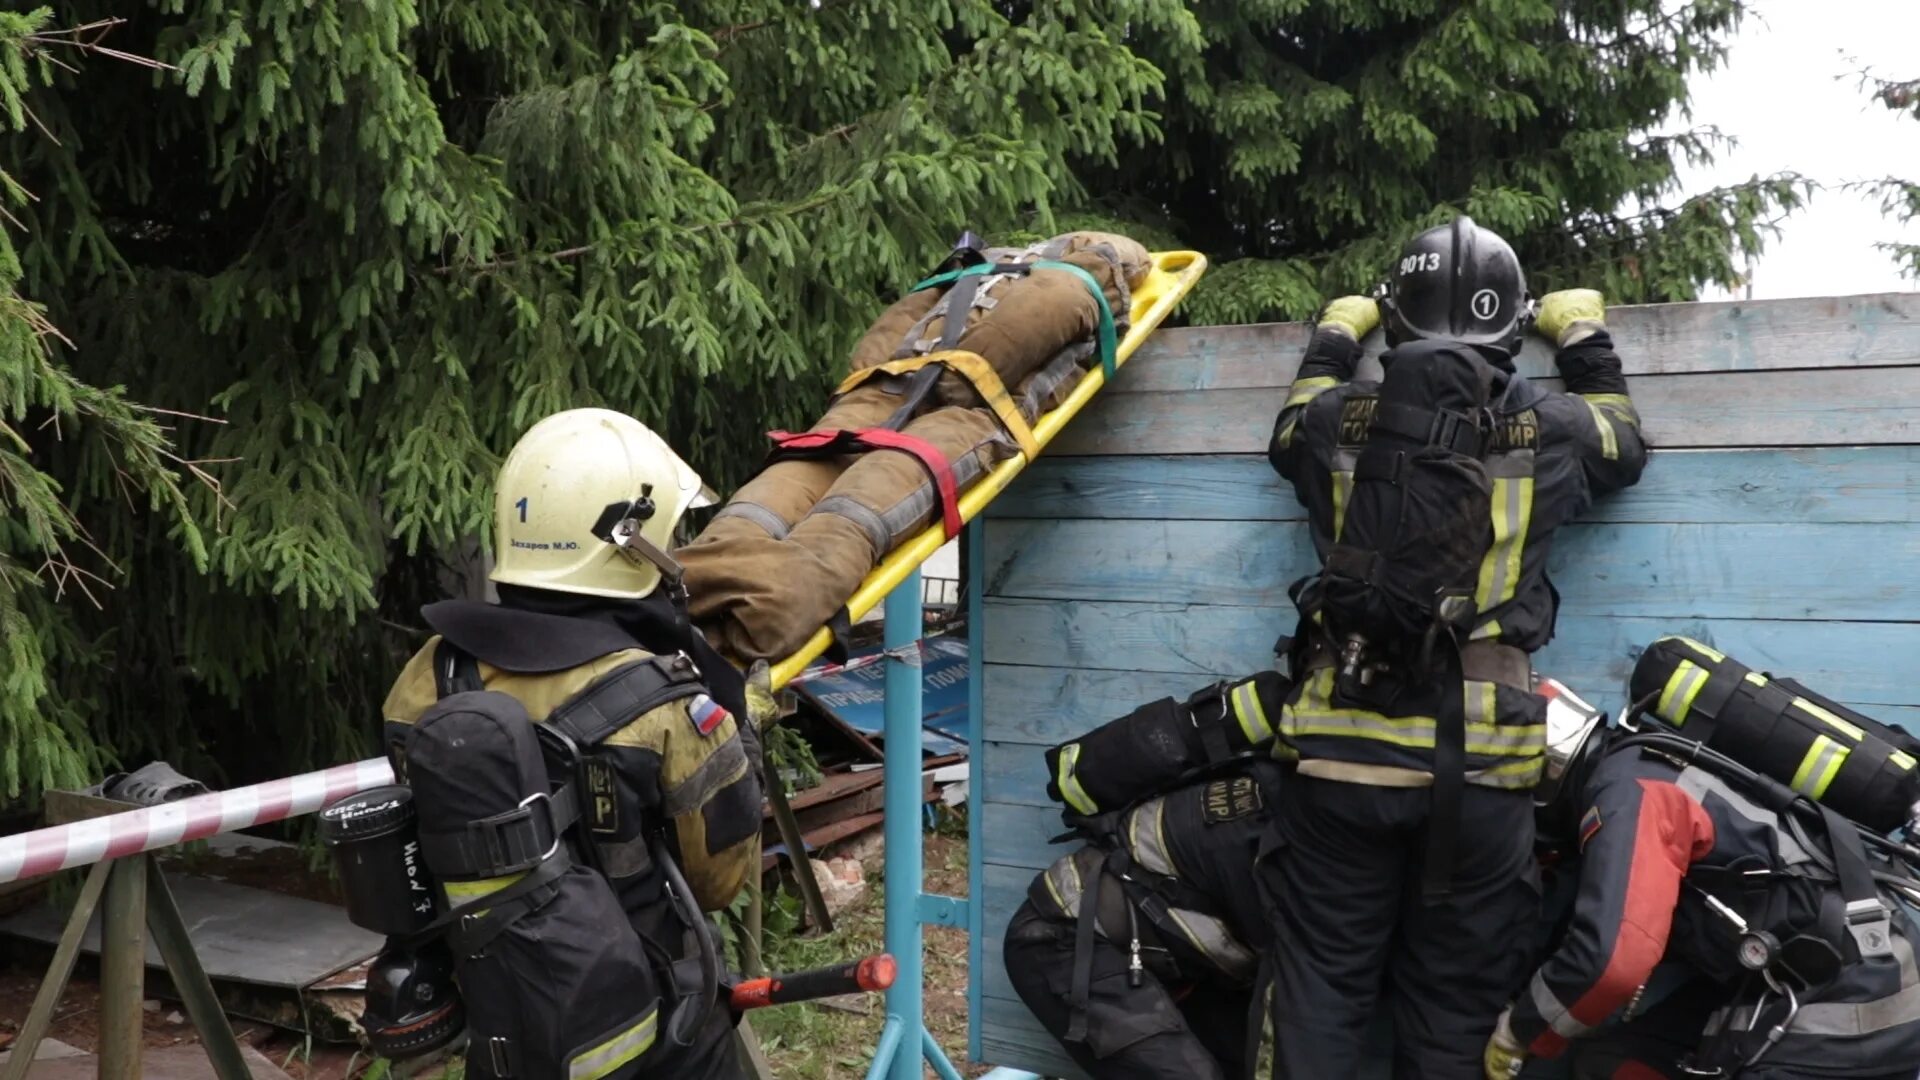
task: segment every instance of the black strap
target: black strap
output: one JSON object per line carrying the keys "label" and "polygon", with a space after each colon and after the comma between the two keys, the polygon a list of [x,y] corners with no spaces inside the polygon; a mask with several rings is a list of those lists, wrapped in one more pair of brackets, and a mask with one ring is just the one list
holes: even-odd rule
{"label": "black strap", "polygon": [[1105,874],[1103,867],[1091,874],[1092,881],[1083,886],[1077,918],[1072,980],[1069,996],[1070,1015],[1068,1029],[1064,1037],[1066,1041],[1084,1044],[1088,1037],[1088,1012],[1091,996],[1092,973],[1100,891]]}
{"label": "black strap", "polygon": [[1863,957],[1871,958],[1892,956],[1890,913],[1877,888],[1861,836],[1854,825],[1825,804],[1815,804],[1819,810],[1828,835],[1837,881],[1845,907],[1847,927]]}
{"label": "black strap", "polygon": [[434,671],[437,697],[444,698],[456,693],[482,691],[485,685],[475,659],[443,637],[436,649],[434,661]]}
{"label": "black strap", "polygon": [[1376,407],[1370,426],[1372,430],[1386,432],[1412,441],[1434,445],[1476,458],[1483,456],[1488,438],[1471,416],[1450,410],[1416,406],[1401,402],[1382,402]]}
{"label": "black strap", "polygon": [[450,912],[439,921],[447,923],[447,940],[457,956],[466,957],[477,956],[516,920],[543,907],[558,893],[560,879],[573,865],[562,851],[541,863],[524,877],[504,888],[468,902]]}
{"label": "black strap", "polygon": [[852,644],[852,621],[849,609],[843,605],[828,618],[825,624],[830,633],[830,642],[822,654],[831,663],[844,664],[851,658]]}
{"label": "black strap", "polygon": [[684,653],[667,656],[653,656],[621,666],[567,701],[550,715],[547,723],[583,748],[592,748],[652,709],[669,702],[702,693],[706,690],[698,669]]}
{"label": "black strap", "polygon": [[1457,707],[1438,710],[1427,842],[1422,888],[1423,898],[1430,904],[1445,900],[1451,893],[1456,847],[1461,820],[1466,768],[1464,709]]}
{"label": "black strap", "polygon": [[1405,473],[1406,455],[1404,451],[1386,452],[1383,446],[1361,454],[1357,460],[1354,472],[1354,482],[1384,482],[1395,485],[1400,483]]}
{"label": "black strap", "polygon": [[554,793],[531,796],[514,810],[467,822],[463,829],[439,831],[421,829],[421,842],[434,852],[436,872],[454,878],[486,878],[503,876],[528,870],[553,855],[567,829],[580,818],[579,800],[574,784],[567,784]]}

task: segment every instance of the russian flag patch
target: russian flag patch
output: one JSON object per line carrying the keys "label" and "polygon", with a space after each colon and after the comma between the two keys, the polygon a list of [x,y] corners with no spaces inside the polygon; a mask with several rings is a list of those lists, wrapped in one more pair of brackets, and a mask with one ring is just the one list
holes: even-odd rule
{"label": "russian flag patch", "polygon": [[1581,820],[1579,832],[1579,847],[1582,852],[1592,837],[1601,829],[1603,823],[1598,807],[1594,806],[1589,808]]}
{"label": "russian flag patch", "polygon": [[694,697],[689,708],[689,715],[697,731],[703,736],[710,735],[731,713],[703,693]]}

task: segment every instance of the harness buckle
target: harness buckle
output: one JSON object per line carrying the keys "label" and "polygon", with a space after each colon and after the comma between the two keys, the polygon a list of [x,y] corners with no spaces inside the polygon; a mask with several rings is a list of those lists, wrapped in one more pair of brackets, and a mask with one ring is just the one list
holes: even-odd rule
{"label": "harness buckle", "polygon": [[1848,902],[1845,909],[1845,922],[1863,958],[1884,958],[1892,955],[1890,936],[1890,915],[1885,904],[1877,897]]}

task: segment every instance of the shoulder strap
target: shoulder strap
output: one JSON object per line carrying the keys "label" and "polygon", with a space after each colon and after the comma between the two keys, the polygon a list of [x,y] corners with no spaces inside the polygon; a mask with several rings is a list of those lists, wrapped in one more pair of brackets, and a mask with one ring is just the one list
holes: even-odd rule
{"label": "shoulder strap", "polygon": [[549,715],[548,724],[582,747],[594,747],[645,713],[666,703],[707,692],[698,669],[685,654],[654,656],[622,666],[574,696]]}
{"label": "shoulder strap", "polygon": [[437,646],[434,661],[434,673],[437,697],[444,698],[456,693],[484,690],[484,682],[480,674],[477,661],[469,654],[459,648],[443,637]]}

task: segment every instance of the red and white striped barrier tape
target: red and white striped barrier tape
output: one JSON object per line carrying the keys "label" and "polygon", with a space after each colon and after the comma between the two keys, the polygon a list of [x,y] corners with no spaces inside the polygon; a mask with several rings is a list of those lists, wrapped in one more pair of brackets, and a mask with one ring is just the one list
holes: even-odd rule
{"label": "red and white striped barrier tape", "polygon": [[393,782],[389,761],[377,758],[145,808],[0,838],[0,884],[110,859],[124,857],[218,834],[311,813],[346,795]]}
{"label": "red and white striped barrier tape", "polygon": [[[390,766],[382,757],[178,801],[0,838],[0,883],[32,878],[66,869],[155,850],[222,833],[312,813],[345,795],[394,782]],[[918,661],[926,646],[923,640],[840,664],[829,664],[804,672],[792,681],[796,684],[854,671],[891,659]]]}
{"label": "red and white striped barrier tape", "polygon": [[920,655],[927,647],[925,638],[906,645],[897,647],[868,656],[857,658],[841,664],[830,663],[803,671],[791,680],[789,685],[798,685],[829,676],[838,675],[862,669],[889,659],[918,661]]}

